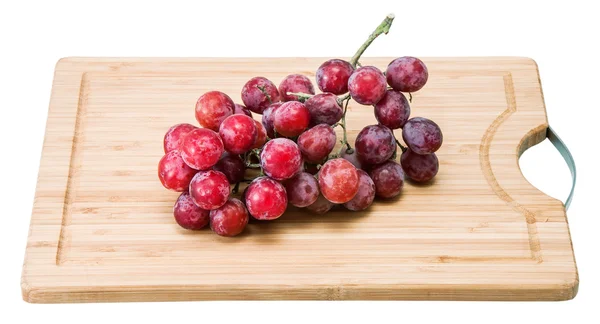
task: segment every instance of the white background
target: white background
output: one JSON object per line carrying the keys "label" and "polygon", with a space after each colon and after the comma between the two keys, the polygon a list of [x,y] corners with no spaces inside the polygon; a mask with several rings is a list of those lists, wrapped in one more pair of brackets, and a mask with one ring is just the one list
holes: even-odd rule
{"label": "white background", "polygon": [[[571,322],[598,322],[597,312],[600,269],[596,261],[599,243],[597,199],[598,169],[597,153],[600,53],[597,48],[600,23],[591,1],[569,1],[552,4],[548,1],[362,1],[358,3],[325,1],[295,1],[289,6],[284,0],[214,1],[210,3],[169,1],[160,2],[98,1],[5,1],[0,6],[0,59],[1,205],[0,322],[13,315],[21,321],[76,323],[140,322],[151,323],[203,322],[294,323],[446,322],[479,323],[534,322],[538,323]],[[570,148],[576,160],[579,174],[575,198],[568,215],[580,277],[579,295],[572,301],[555,303],[541,302],[518,303],[458,302],[210,302],[61,305],[31,305],[20,300],[20,275],[39,163],[54,65],[59,58],[67,56],[254,56],[259,57],[300,56],[349,57],[388,12],[394,12],[397,17],[389,35],[377,40],[367,51],[366,56],[525,56],[534,58],[539,66],[549,121]],[[567,195],[570,183],[568,170],[552,146],[544,143],[528,151],[521,160],[522,169],[531,182],[552,196],[562,199]]]}

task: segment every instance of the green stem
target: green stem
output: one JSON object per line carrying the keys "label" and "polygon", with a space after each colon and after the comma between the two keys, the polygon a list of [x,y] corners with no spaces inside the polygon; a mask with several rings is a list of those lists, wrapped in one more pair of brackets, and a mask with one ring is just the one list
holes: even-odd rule
{"label": "green stem", "polygon": [[347,94],[341,97],[338,97],[337,101],[339,106],[342,107],[343,107],[343,105],[344,101],[349,100],[351,96],[350,93],[347,93]]}
{"label": "green stem", "polygon": [[346,123],[346,115],[348,106],[350,99],[349,95],[346,100],[342,117],[341,121],[342,122],[338,124],[342,127],[343,131],[343,138],[341,142],[343,144],[337,154],[337,157],[341,156],[341,155],[344,150],[348,151],[352,150],[352,148],[348,142],[347,138]]}
{"label": "green stem", "polygon": [[237,194],[239,190],[240,182],[237,182],[232,190],[233,195],[234,194]]}
{"label": "green stem", "polygon": [[405,152],[407,149],[408,148],[404,146],[396,139],[395,138],[396,143],[402,151],[403,152]]}
{"label": "green stem", "polygon": [[297,96],[299,101],[302,102],[303,102],[314,96],[315,95],[304,93],[287,92],[287,95],[293,96]]}
{"label": "green stem", "polygon": [[269,95],[264,86],[258,86],[257,84],[257,88],[265,95],[271,105],[273,102],[271,96]]}
{"label": "green stem", "polygon": [[368,47],[379,35],[388,33],[393,21],[395,17],[393,14],[389,14],[379,26],[375,30],[362,45],[357,51],[353,57],[351,58],[350,63],[355,69],[361,56]]}

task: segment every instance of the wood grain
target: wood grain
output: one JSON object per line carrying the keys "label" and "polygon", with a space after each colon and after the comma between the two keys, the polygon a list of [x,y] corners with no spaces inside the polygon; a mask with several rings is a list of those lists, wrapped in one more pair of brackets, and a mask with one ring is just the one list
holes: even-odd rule
{"label": "wood grain", "polygon": [[[341,210],[319,217],[293,208],[277,221],[252,224],[237,238],[220,238],[209,231],[189,232],[178,227],[172,218],[172,206],[178,194],[164,190],[156,177],[156,165],[162,154],[162,137],[170,125],[182,122],[195,123],[193,106],[200,94],[218,88],[240,103],[240,89],[249,78],[260,74],[277,83],[289,73],[303,73],[314,79],[314,72],[323,58],[238,59],[66,58],[57,63],[46,133],[22,277],[23,299],[35,303],[244,299],[430,299],[457,300],[567,300],[577,295],[578,279],[565,210],[561,202],[547,196],[529,184],[519,170],[518,158],[523,151],[543,140],[548,126],[536,63],[527,58],[429,58],[430,79],[427,86],[413,96],[412,115],[433,118],[444,130],[444,144],[439,152],[440,172],[432,184],[422,186],[407,184],[399,200],[377,202],[367,212],[351,213]],[[351,102],[348,122],[351,141],[363,126],[376,123],[371,108]],[[385,67],[390,58],[365,58],[362,63]]]}

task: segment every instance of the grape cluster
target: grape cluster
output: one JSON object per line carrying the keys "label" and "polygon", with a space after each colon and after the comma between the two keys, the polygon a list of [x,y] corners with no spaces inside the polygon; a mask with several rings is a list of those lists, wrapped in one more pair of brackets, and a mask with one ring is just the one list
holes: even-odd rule
{"label": "grape cluster", "polygon": [[[401,193],[406,176],[414,182],[428,182],[438,173],[439,163],[435,153],[441,146],[443,138],[439,125],[423,117],[411,117],[410,101],[405,95],[420,90],[427,82],[428,72],[424,63],[415,57],[401,57],[392,61],[384,72],[373,66],[361,66],[358,61],[365,49],[377,36],[389,30],[393,17],[389,15],[350,61],[334,59],[325,62],[316,70],[316,84],[321,93],[315,95],[315,88],[308,77],[298,74],[291,74],[284,78],[278,87],[268,79],[260,76],[250,79],[241,90],[242,105],[236,103],[224,92],[210,91],[199,97],[195,109],[195,118],[202,128],[185,123],[172,126],[164,136],[164,155],[158,164],[158,175],[163,187],[181,193],[174,206],[174,219],[183,228],[197,230],[207,226],[220,236],[235,236],[243,231],[251,217],[258,220],[273,220],[283,215],[289,205],[322,215],[338,204],[351,211],[366,210],[376,198],[387,199],[396,197]],[[358,135],[353,148],[347,139],[345,118],[350,99],[362,105],[372,106],[378,124],[365,126]],[[333,152],[338,140],[334,127],[341,127],[343,136],[339,151]],[[243,182],[249,183],[239,199],[233,197]],[[405,146],[396,138],[393,131],[400,129]],[[253,113],[262,115],[261,122],[253,120]],[[396,162],[397,148],[401,149],[400,163]],[[252,179],[245,179],[250,174],[258,175]]]}

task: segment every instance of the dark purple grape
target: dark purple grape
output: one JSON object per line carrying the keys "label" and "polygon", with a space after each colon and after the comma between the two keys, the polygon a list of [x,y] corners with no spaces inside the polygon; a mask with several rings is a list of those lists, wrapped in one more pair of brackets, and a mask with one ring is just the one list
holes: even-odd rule
{"label": "dark purple grape", "polygon": [[375,185],[373,181],[365,171],[361,170],[357,170],[359,177],[359,189],[356,195],[348,202],[344,203],[344,207],[352,211],[358,211],[363,210],[369,207],[372,203],[375,197],[376,190]]}
{"label": "dark purple grape", "polygon": [[318,69],[316,73],[316,79],[319,89],[323,92],[329,92],[338,95],[345,94],[348,90],[348,81],[354,70],[351,64],[346,61],[338,59],[332,59],[323,63]]}
{"label": "dark purple grape", "polygon": [[302,172],[288,180],[284,184],[288,198],[288,202],[292,205],[298,207],[306,207],[314,203],[317,199],[320,193],[318,183],[314,176],[306,172]]}
{"label": "dark purple grape", "polygon": [[[245,84],[242,89],[241,96],[245,106],[253,112],[260,114],[272,103],[279,102],[281,99],[278,89],[271,81],[263,77],[254,77]],[[266,96],[261,88],[270,96]]]}
{"label": "dark purple grape", "polygon": [[243,181],[246,167],[240,156],[228,153],[224,153],[221,158],[213,168],[215,170],[224,173],[230,183],[233,184]]}
{"label": "dark purple grape", "polygon": [[437,157],[434,153],[423,155],[414,153],[411,149],[408,149],[402,153],[400,161],[405,174],[411,179],[416,182],[426,182],[432,179],[437,174],[439,167],[439,162]]}
{"label": "dark purple grape", "polygon": [[372,66],[366,66],[356,69],[349,79],[348,83],[348,87],[350,94],[354,100],[360,104],[367,105],[374,105],[383,97],[386,91],[386,78],[380,70]]}
{"label": "dark purple grape", "polygon": [[275,138],[274,119],[274,113],[276,109],[280,107],[283,103],[284,102],[276,102],[271,105],[263,111],[262,118],[262,124],[264,127],[269,138]]}
{"label": "dark purple grape", "polygon": [[401,57],[394,60],[388,65],[386,73],[387,82],[394,90],[405,92],[414,92],[420,90],[426,83],[428,79],[428,70],[424,63],[419,58],[404,56],[406,57]]}
{"label": "dark purple grape", "polygon": [[321,163],[332,151],[336,143],[336,135],[332,127],[326,124],[320,124],[302,133],[298,138],[297,142],[305,161],[311,163]]}
{"label": "dark purple grape", "polygon": [[380,124],[392,129],[398,129],[403,127],[407,121],[410,115],[410,106],[408,101],[404,95],[400,92],[392,90],[388,90],[380,101],[375,106],[375,117]]}
{"label": "dark purple grape", "polygon": [[434,122],[426,118],[419,117],[415,117],[408,120],[404,126],[402,132],[402,136],[405,142],[411,150],[418,154],[428,154],[436,152],[441,147],[443,140],[443,135],[438,125]]}
{"label": "dark purple grape", "polygon": [[324,214],[328,212],[329,210],[335,206],[335,204],[326,199],[322,194],[320,194],[317,199],[314,203],[306,207],[306,209],[314,213],[319,214]]}
{"label": "dark purple grape", "polygon": [[303,75],[299,74],[293,74],[285,77],[281,82],[279,86],[279,92],[283,100],[283,101],[287,101],[298,100],[297,96],[286,94],[289,92],[294,93],[298,93],[315,94],[314,87],[310,79]]}
{"label": "dark purple grape", "polygon": [[348,153],[348,150],[343,150],[340,156],[342,158],[347,160],[353,164],[357,169],[364,169],[362,162],[359,160],[355,149],[351,150],[351,153]]}
{"label": "dark purple grape", "polygon": [[355,150],[360,161],[364,164],[371,164],[369,165],[379,164],[391,158],[396,148],[396,144],[394,136],[390,129],[382,125],[371,125],[365,127],[358,135],[355,142]]}
{"label": "dark purple grape", "polygon": [[342,108],[337,101],[338,97],[331,93],[321,93],[309,98],[305,103],[305,105],[309,110],[311,118],[311,125],[317,125],[323,123],[330,125],[334,125],[335,123],[339,122],[343,114]]}
{"label": "dark purple grape", "polygon": [[404,173],[401,166],[394,161],[388,161],[373,168],[369,174],[375,185],[377,196],[383,198],[392,198],[400,194],[404,183]]}

